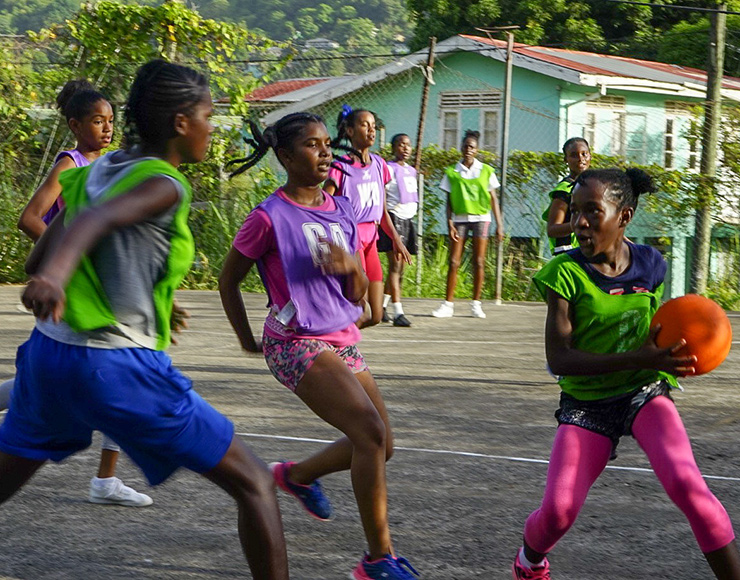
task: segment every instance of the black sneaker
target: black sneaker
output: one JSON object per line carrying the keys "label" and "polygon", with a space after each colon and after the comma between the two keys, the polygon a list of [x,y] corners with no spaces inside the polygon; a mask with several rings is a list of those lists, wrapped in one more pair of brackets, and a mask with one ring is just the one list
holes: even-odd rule
{"label": "black sneaker", "polygon": [[409,327],[411,326],[411,322],[405,317],[406,316],[402,314],[400,315],[399,315],[394,318],[393,325],[399,327]]}
{"label": "black sneaker", "polygon": [[385,308],[383,308],[383,314],[381,320],[382,322],[386,323],[392,321],[387,313],[387,309]]}

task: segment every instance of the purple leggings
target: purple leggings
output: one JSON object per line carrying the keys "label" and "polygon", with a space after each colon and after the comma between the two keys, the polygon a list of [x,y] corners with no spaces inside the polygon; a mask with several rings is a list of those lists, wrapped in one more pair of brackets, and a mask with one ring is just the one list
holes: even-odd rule
{"label": "purple leggings", "polygon": [[[670,498],[686,516],[702,552],[707,553],[722,548],[734,540],[734,532],[726,510],[708,488],[697,466],[685,428],[672,401],[666,397],[659,396],[647,403],[639,412],[632,426],[633,436],[646,454],[654,471]],[[548,553],[574,523],[590,488],[606,466],[612,449],[612,441],[607,437],[573,425],[561,425],[556,432],[548,470],[546,487],[541,507],[530,515],[525,524],[524,539],[528,546],[538,553]]]}

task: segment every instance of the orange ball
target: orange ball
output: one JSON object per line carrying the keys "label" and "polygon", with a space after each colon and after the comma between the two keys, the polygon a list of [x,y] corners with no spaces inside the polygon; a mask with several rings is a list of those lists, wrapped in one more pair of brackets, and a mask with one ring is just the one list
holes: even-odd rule
{"label": "orange ball", "polygon": [[651,328],[660,323],[661,327],[656,338],[657,345],[662,348],[670,347],[683,339],[687,342],[676,354],[680,356],[692,355],[696,356],[695,372],[691,374],[699,375],[709,372],[721,364],[729,353],[732,341],[732,331],[730,322],[724,310],[715,302],[708,298],[693,293],[667,301],[657,310],[651,322]]}

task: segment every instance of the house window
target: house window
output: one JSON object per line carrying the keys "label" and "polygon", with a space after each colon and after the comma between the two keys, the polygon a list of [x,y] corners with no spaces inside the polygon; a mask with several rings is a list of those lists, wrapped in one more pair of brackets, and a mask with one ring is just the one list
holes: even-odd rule
{"label": "house window", "polygon": [[595,113],[586,113],[586,122],[584,127],[583,136],[589,144],[591,149],[595,149],[596,145],[596,117]]}
{"label": "house window", "polygon": [[484,110],[482,113],[481,125],[482,129],[481,134],[481,143],[479,143],[479,148],[489,151],[495,152],[499,150],[499,111],[490,111]]}
{"label": "house window", "polygon": [[701,145],[698,135],[698,129],[696,117],[696,104],[683,101],[665,101],[666,123],[664,141],[664,166],[668,169],[672,169],[684,167],[692,171],[698,171]]}
{"label": "house window", "polygon": [[675,137],[674,133],[675,121],[671,116],[666,119],[666,124],[664,138],[664,167],[667,169],[674,169],[674,155]]}
{"label": "house window", "polygon": [[457,148],[460,146],[459,141],[459,112],[455,111],[444,111],[442,115],[442,122],[443,126],[442,131],[442,145],[443,149]]}
{"label": "house window", "polygon": [[[466,126],[465,129],[478,130],[481,134],[479,148],[497,152],[499,147],[499,124],[502,99],[502,92],[495,91],[477,91],[441,92],[439,98],[442,148],[460,148],[462,111],[466,109],[475,109],[479,110],[478,127]],[[466,114],[466,119],[470,118]]]}

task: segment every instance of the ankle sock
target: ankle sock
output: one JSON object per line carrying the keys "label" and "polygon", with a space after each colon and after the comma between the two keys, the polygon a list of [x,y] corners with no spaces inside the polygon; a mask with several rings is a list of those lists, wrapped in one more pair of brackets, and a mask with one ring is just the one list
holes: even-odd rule
{"label": "ankle sock", "polygon": [[526,557],[524,552],[524,548],[522,547],[519,552],[519,561],[522,565],[530,570],[542,567],[544,559],[538,563],[533,563],[529,561]]}
{"label": "ankle sock", "polygon": [[392,303],[394,310],[394,317],[398,317],[399,316],[404,315],[403,307],[401,302],[395,302],[393,303]]}
{"label": "ankle sock", "polygon": [[383,301],[383,308],[387,308],[388,304],[389,304],[391,299],[391,295],[389,294],[384,294]]}

